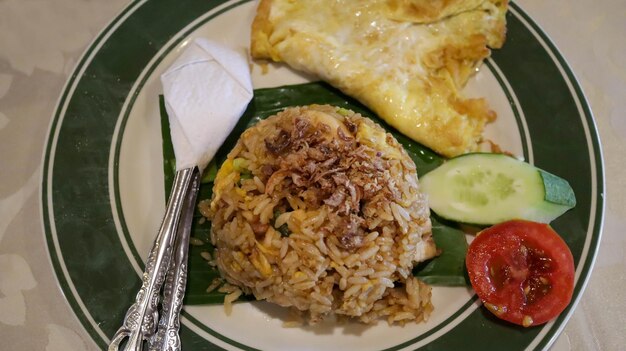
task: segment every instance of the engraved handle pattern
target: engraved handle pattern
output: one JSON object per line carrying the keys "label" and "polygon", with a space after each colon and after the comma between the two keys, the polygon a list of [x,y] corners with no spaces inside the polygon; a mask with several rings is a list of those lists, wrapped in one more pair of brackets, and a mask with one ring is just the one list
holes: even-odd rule
{"label": "engraved handle pattern", "polygon": [[182,308],[186,282],[187,278],[187,263],[180,265],[172,277],[169,272],[165,289],[163,307],[162,311],[163,313],[159,323],[158,329],[151,342],[149,350],[153,351],[181,351],[181,343],[179,335],[180,323],[180,312]]}
{"label": "engraved handle pattern", "polygon": [[172,254],[180,219],[181,213],[185,206],[185,200],[188,194],[195,169],[189,168],[177,172],[161,227],[147,261],[145,270],[142,276],[142,285],[136,297],[135,302],[126,313],[123,324],[114,336],[109,346],[108,351],[117,351],[124,339],[128,338],[125,350],[137,351],[142,350],[144,341],[148,341],[155,335],[158,317],[158,306],[161,288],[165,280],[167,271],[170,266]]}
{"label": "engraved handle pattern", "polygon": [[187,265],[190,234],[197,193],[200,186],[200,175],[197,171],[193,177],[190,191],[186,199],[185,207],[180,220],[172,263],[168,272],[164,288],[164,296],[161,319],[160,319],[157,332],[151,341],[150,346],[150,350],[159,351],[181,351],[181,343],[179,335],[180,323],[180,314],[183,304],[183,300],[185,293],[188,267]]}

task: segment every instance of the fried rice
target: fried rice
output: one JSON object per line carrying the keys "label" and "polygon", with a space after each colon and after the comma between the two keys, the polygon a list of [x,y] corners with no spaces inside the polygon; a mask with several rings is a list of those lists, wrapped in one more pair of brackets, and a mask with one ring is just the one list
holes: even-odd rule
{"label": "fried rice", "polygon": [[431,288],[411,275],[413,266],[436,255],[426,198],[420,191],[414,162],[393,136],[369,119],[346,109],[325,105],[312,105],[286,109],[246,130],[219,170],[215,179],[212,199],[201,202],[200,211],[212,221],[211,239],[216,248],[214,257],[222,277],[242,292],[296,310],[313,324],[332,314],[353,317],[365,323],[372,323],[383,317],[390,323],[426,320],[433,309],[431,302]]}

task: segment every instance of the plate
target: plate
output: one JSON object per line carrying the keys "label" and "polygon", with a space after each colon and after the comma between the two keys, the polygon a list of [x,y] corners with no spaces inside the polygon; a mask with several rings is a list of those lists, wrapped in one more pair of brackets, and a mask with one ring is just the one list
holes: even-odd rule
{"label": "plate", "polygon": [[[104,349],[119,326],[139,287],[143,264],[159,226],[165,206],[161,129],[157,96],[161,93],[159,76],[194,37],[205,37],[217,40],[235,49],[247,48],[256,3],[250,0],[230,1],[188,1],[184,3],[165,1],[135,1],[120,13],[98,36],[83,55],[62,93],[51,124],[45,154],[41,196],[44,227],[50,257],[60,286],[71,308],[98,346]],[[231,349],[236,350],[331,350],[335,349],[388,350],[421,349],[432,350],[475,348],[498,350],[504,345],[509,349],[546,349],[551,345],[571,314],[588,280],[599,243],[603,217],[603,163],[597,133],[589,107],[573,74],[559,52],[537,25],[515,3],[510,4],[507,41],[503,49],[495,50],[465,90],[467,96],[485,96],[499,117],[486,131],[486,136],[501,146],[537,166],[567,179],[577,195],[578,205],[552,223],[572,250],[576,266],[574,298],[565,311],[556,319],[544,325],[525,329],[503,323],[484,310],[470,288],[435,287],[432,292],[435,309],[428,323],[390,327],[385,322],[366,327],[355,323],[325,323],[316,327],[285,328],[281,325],[288,317],[283,309],[261,302],[236,304],[232,316],[226,316],[222,306],[185,306],[181,333],[185,350]],[[259,66],[253,66],[253,81],[256,88],[306,83],[313,79],[274,64],[265,75]]]}

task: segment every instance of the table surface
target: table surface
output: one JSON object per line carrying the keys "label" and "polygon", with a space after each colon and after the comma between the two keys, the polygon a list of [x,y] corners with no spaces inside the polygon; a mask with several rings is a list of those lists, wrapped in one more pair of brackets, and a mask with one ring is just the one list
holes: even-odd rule
{"label": "table surface", "polygon": [[[72,313],[59,288],[49,260],[41,224],[40,193],[43,149],[53,111],[64,85],[84,50],[105,25],[128,4],[126,0],[1,0],[0,6],[0,246],[0,349],[15,350],[93,350],[97,347]],[[575,73],[587,97],[595,117],[601,140],[605,164],[606,212],[600,250],[588,285],[564,331],[553,346],[552,350],[626,350],[626,235],[622,232],[626,224],[626,100],[626,0],[585,0],[573,1],[517,0],[518,4],[539,24],[557,46]]]}

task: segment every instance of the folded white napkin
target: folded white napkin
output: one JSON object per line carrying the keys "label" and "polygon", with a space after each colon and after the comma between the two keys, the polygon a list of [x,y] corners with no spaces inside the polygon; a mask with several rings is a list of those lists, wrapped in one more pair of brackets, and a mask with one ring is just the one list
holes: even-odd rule
{"label": "folded white napkin", "polygon": [[213,157],[226,138],[230,133],[245,110],[253,95],[253,90],[248,63],[243,55],[218,43],[203,39],[195,39],[189,46],[161,77],[166,109],[169,116],[171,135],[175,153],[177,170],[198,166],[201,172]]}

